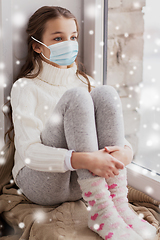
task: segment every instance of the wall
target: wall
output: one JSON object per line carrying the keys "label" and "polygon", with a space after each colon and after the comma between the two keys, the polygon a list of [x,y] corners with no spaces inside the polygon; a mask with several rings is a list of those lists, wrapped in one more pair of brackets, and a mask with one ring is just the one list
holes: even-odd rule
{"label": "wall", "polygon": [[124,118],[125,130],[126,138],[132,145],[135,153],[137,152],[138,142],[138,134],[140,123],[139,105],[140,97],[140,88],[142,80],[143,68],[143,52],[144,40],[143,42],[144,23],[142,9],[145,4],[145,0],[108,0],[109,14],[108,19],[108,63],[107,84],[114,86],[117,90],[121,98],[123,110]]}
{"label": "wall", "polygon": [[[3,91],[2,84],[3,72],[4,65],[2,63],[2,46],[1,42],[2,36],[2,29],[0,28],[0,103],[3,103],[4,96]],[[3,126],[4,120],[4,116],[1,110],[0,113],[0,136],[4,136],[4,130]],[[0,146],[4,145],[3,144],[3,141],[1,137],[0,139]],[[2,18],[0,16],[0,25],[1,27],[2,22]],[[1,11],[1,1],[0,3],[0,13]],[[2,106],[1,107],[2,109]]]}

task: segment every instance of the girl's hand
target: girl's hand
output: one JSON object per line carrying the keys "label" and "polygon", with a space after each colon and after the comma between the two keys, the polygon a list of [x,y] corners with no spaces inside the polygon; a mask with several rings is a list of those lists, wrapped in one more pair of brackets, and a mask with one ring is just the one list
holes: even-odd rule
{"label": "girl's hand", "polygon": [[118,169],[122,169],[124,168],[124,164],[118,160],[109,153],[104,149],[102,149],[95,152],[91,152],[90,154],[92,155],[92,159],[88,164],[87,168],[93,175],[97,175],[104,178],[114,177],[114,176],[119,174],[119,173]]}
{"label": "girl's hand", "polygon": [[110,154],[115,158],[122,162],[125,166],[129,164],[130,164],[133,159],[133,152],[131,148],[125,145],[125,147],[113,146],[105,147],[105,151]]}

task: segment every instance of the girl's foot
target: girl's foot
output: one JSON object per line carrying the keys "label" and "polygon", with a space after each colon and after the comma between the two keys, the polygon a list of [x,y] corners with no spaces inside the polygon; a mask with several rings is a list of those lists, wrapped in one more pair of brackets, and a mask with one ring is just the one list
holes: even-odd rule
{"label": "girl's foot", "polygon": [[122,169],[124,170],[119,170],[119,175],[112,178],[106,179],[107,185],[108,183],[108,188],[111,194],[112,199],[117,210],[119,214],[128,225],[128,226],[136,232],[145,240],[153,240],[156,235],[156,228],[144,220],[139,218],[133,210],[131,210],[128,204],[128,200],[127,195],[128,192],[127,183],[126,168]]}
{"label": "girl's foot", "polygon": [[131,229],[131,227],[126,224],[120,216],[117,211],[112,200],[112,198],[108,189],[108,185],[106,183],[104,178],[98,177],[93,177],[95,178],[87,179],[78,179],[78,183],[79,183],[82,191],[82,195],[84,199],[88,202],[89,206],[88,208],[89,212],[88,217],[88,227],[92,230],[100,235],[103,239],[108,240],[108,239],[115,240],[143,240],[138,234]]}

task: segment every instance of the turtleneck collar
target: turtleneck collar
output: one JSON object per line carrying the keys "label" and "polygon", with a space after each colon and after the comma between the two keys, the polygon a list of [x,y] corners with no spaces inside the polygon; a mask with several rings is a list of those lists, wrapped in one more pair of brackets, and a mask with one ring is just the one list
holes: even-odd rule
{"label": "turtleneck collar", "polygon": [[37,79],[41,80],[48,83],[49,84],[56,86],[65,86],[75,81],[75,75],[77,70],[77,66],[75,62],[74,62],[72,67],[65,69],[63,69],[55,67],[54,66],[43,61],[42,60],[43,69],[39,75],[38,74]]}

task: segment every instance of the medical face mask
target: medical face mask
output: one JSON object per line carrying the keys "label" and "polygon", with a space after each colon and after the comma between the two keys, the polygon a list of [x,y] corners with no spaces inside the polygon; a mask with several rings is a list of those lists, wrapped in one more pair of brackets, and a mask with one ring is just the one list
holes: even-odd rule
{"label": "medical face mask", "polygon": [[52,62],[62,66],[67,66],[72,64],[75,60],[77,56],[78,52],[78,43],[79,42],[70,40],[71,41],[65,41],[58,43],[47,46],[47,45],[43,43],[31,36],[32,39],[43,45],[49,49],[50,49],[50,57],[49,59],[44,56],[43,53],[41,53],[43,56],[44,57]]}

